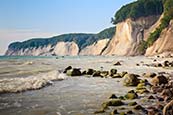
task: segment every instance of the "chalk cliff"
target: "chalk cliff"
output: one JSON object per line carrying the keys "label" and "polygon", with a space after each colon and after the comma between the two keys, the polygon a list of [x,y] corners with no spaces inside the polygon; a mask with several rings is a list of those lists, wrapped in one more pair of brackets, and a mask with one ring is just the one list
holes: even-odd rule
{"label": "chalk cliff", "polygon": [[105,50],[102,55],[127,55],[131,56],[135,55],[139,55],[141,53],[138,51],[138,47],[142,40],[143,41],[145,39],[147,30],[154,24],[156,23],[159,17],[160,16],[151,16],[147,17],[142,17],[136,20],[128,19],[124,20],[126,21],[121,22],[116,25],[116,33],[114,37],[113,37]]}

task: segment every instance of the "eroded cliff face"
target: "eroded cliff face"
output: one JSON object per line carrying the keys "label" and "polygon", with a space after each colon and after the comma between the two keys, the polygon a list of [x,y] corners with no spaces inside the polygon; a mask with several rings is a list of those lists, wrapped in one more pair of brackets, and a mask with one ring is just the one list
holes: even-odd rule
{"label": "eroded cliff face", "polygon": [[51,49],[52,49],[51,45],[46,46],[37,48],[31,48],[33,47],[29,48],[23,49],[18,50],[8,49],[5,54],[5,55],[12,56],[34,56],[47,55],[51,55]]}
{"label": "eroded cliff face", "polygon": [[148,16],[150,17],[142,18],[137,19],[139,20],[134,20],[128,19],[125,21],[117,24],[116,27],[116,35],[113,37],[105,50],[102,55],[118,55],[125,56],[123,55],[129,56],[138,55],[141,53],[138,50],[139,45],[141,42],[141,41],[145,39],[146,31],[147,30],[154,24],[156,23],[159,17],[160,16]]}
{"label": "eroded cliff face", "polygon": [[144,55],[148,56],[151,56],[159,54],[161,54],[165,53],[167,55],[172,55],[173,53],[173,21],[172,19],[168,27],[162,31],[161,35],[160,36],[156,42],[150,47],[146,50],[146,54]]}
{"label": "eroded cliff face", "polygon": [[72,42],[58,42],[56,45],[56,46],[47,45],[47,46],[35,48],[31,48],[16,50],[8,49],[5,55],[13,55],[17,56],[15,55],[31,56],[48,56],[53,55],[64,56],[69,55],[73,56],[78,55],[79,49],[76,43]]}
{"label": "eroded cliff face", "polygon": [[79,55],[100,55],[108,43],[109,41],[109,39],[102,39],[104,40],[100,40],[91,45],[86,47],[87,48],[82,49]]}
{"label": "eroded cliff face", "polygon": [[79,49],[78,45],[74,42],[58,42],[54,49],[53,54],[60,56],[68,56],[66,55],[74,56],[78,55],[79,51]]}

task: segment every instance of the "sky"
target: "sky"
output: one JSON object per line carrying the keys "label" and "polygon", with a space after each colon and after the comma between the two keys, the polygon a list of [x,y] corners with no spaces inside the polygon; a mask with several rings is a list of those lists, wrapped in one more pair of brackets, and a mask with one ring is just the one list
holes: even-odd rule
{"label": "sky", "polygon": [[121,6],[133,1],[135,0],[0,0],[0,55],[3,55],[9,44],[13,42],[19,41],[23,41],[32,38],[45,38],[67,33],[96,33],[106,28],[113,26],[110,22],[115,13]]}

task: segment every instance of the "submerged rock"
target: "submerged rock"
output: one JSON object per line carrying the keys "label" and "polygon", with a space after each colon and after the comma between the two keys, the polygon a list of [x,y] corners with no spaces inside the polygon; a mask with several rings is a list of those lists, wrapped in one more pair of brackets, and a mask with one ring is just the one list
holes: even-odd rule
{"label": "submerged rock", "polygon": [[125,96],[125,99],[129,99],[130,100],[138,98],[138,97],[137,93],[133,92],[129,93],[128,92]]}

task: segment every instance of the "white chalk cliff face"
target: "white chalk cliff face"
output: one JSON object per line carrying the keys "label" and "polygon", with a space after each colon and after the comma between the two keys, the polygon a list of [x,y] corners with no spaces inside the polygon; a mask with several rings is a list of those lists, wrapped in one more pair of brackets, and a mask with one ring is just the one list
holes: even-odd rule
{"label": "white chalk cliff face", "polygon": [[164,53],[168,53],[173,54],[173,21],[172,19],[168,27],[162,31],[161,35],[160,36],[156,42],[154,42],[154,44],[146,50],[146,54],[144,55],[149,56],[151,56]]}
{"label": "white chalk cliff face", "polygon": [[79,55],[100,55],[101,54],[103,49],[105,48],[108,43],[109,39],[102,39],[104,40],[100,40],[91,45],[86,47],[87,48],[82,49]]}
{"label": "white chalk cliff face", "polygon": [[11,50],[7,50],[6,55],[16,55],[31,56],[48,56],[53,55],[64,56],[69,55],[73,56],[78,55],[79,49],[76,43],[72,42],[59,42],[56,44],[57,45],[53,47],[50,45],[42,47],[35,48],[31,48],[23,49],[15,51]]}
{"label": "white chalk cliff face", "polygon": [[55,47],[53,52],[55,55],[62,56],[68,56],[66,55],[74,56],[78,55],[79,51],[79,49],[78,45],[74,42],[58,42]]}
{"label": "white chalk cliff face", "polygon": [[34,48],[30,47],[32,48],[21,49],[16,51],[8,49],[5,55],[15,56],[19,55],[28,56],[35,56],[46,55],[50,55],[51,54],[50,50],[52,49],[51,45],[46,46],[37,48]]}
{"label": "white chalk cliff face", "polygon": [[130,19],[128,19],[125,21],[117,24],[116,27],[116,34],[112,39],[103,53],[103,55],[122,55],[120,56],[128,55],[132,56],[134,55],[138,55],[139,51],[138,52],[138,47],[142,40],[144,40],[145,34],[145,30],[149,29],[149,27],[150,27],[157,21],[158,17],[156,16],[152,16],[145,18],[141,18],[139,19],[134,21]]}

